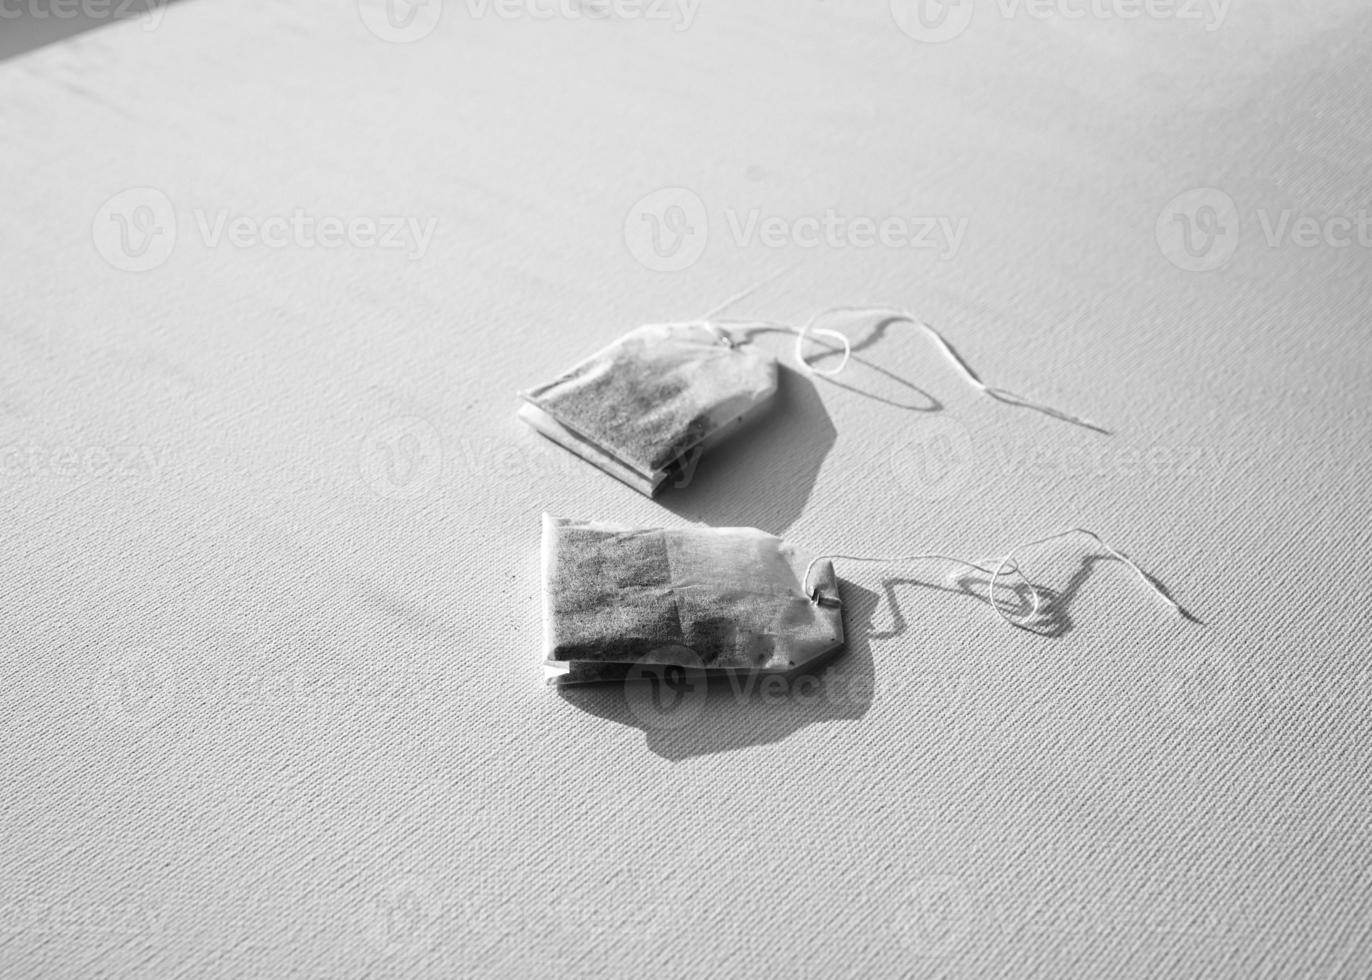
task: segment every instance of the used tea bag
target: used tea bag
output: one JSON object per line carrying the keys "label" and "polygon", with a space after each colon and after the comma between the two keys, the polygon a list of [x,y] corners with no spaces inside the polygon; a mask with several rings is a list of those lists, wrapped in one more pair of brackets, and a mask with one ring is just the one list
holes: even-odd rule
{"label": "used tea bag", "polygon": [[[832,559],[890,564],[926,560],[948,562],[981,574],[987,591],[983,598],[1008,625],[1044,636],[1058,636],[1060,609],[1024,576],[1015,553],[1073,536],[1085,536],[1130,570],[1179,617],[1200,625],[1144,568],[1089,529],[1074,528],[1018,545],[1002,558],[984,564],[938,553],[885,556],[827,554],[810,557],[780,538],[752,528],[627,528],[612,524],[561,519],[543,515],[543,581],[545,668],[549,684],[624,681],[646,666],[738,674],[782,674],[815,665],[844,646],[842,610]],[[1013,617],[996,589],[1012,574],[1023,583],[1011,590],[1025,610]],[[965,575],[955,580],[966,592]]]}
{"label": "used tea bag", "polygon": [[698,455],[765,404],[777,390],[777,359],[753,346],[737,346],[702,323],[648,325],[636,329],[548,383],[521,394],[526,403],[518,414],[536,431],[646,495],[654,496],[673,468],[694,464]]}
{"label": "used tea bag", "polygon": [[677,664],[707,671],[784,673],[809,665],[842,648],[844,635],[837,583],[832,563],[805,555],[784,540],[753,528],[633,529],[605,523],[568,520],[544,515],[542,541],[545,662],[550,684],[623,679],[636,664]]}

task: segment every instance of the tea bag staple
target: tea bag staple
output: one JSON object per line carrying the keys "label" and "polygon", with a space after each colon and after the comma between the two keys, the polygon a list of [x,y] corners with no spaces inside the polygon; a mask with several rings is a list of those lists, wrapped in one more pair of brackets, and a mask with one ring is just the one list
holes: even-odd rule
{"label": "tea bag staple", "polygon": [[538,432],[647,496],[655,495],[673,468],[717,442],[773,397],[777,386],[777,359],[753,346],[737,346],[702,323],[644,325],[571,368],[553,381],[522,393],[521,418]]}
{"label": "tea bag staple", "polygon": [[799,669],[843,648],[842,610],[832,562],[814,559],[780,538],[752,528],[630,528],[606,523],[570,520],[544,515],[542,537],[545,664],[549,682],[560,684],[623,679],[636,664],[676,664],[706,671],[783,673]]}

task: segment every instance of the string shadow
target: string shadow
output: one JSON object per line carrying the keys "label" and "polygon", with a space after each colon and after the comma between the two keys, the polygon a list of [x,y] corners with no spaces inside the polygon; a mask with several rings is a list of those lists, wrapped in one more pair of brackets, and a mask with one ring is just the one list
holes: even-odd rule
{"label": "string shadow", "polygon": [[[1067,624],[1066,629],[1070,629],[1069,607],[1090,578],[1098,565],[1105,562],[1127,564],[1112,555],[1089,555],[1082,558],[1078,568],[1060,591],[1038,586],[1045,601],[1044,606],[1054,615],[1062,618]],[[1196,625],[1205,626],[1205,622],[1182,606],[1175,598],[1165,584],[1144,569],[1138,567],[1137,571],[1154,588],[1176,607],[1182,618]]]}
{"label": "string shadow", "polygon": [[870,623],[881,597],[875,593],[840,579],[839,586],[844,611],[845,647],[822,661],[795,672],[766,679],[730,677],[692,678],[671,696],[674,701],[653,701],[653,710],[645,710],[648,697],[659,693],[647,690],[644,682],[559,687],[558,694],[572,706],[609,721],[642,730],[648,750],[672,762],[780,742],[806,727],[827,722],[860,720],[871,707],[876,681],[870,643]]}
{"label": "string shadow", "polygon": [[[892,622],[890,630],[872,634],[871,639],[888,639],[900,636],[907,630],[908,624],[897,597],[897,589],[907,586],[971,598],[995,612],[990,597],[991,576],[978,573],[965,573],[952,579],[952,586],[912,576],[893,577],[882,581],[881,585]],[[999,608],[1013,619],[1028,622],[1030,617],[1056,631],[1046,635],[1061,635],[1071,629],[1070,620],[1053,600],[1057,594],[1041,585],[1033,585],[1012,575],[1000,576],[997,582]],[[1038,590],[1037,614],[1033,590]]]}
{"label": "string shadow", "polygon": [[783,534],[802,513],[824,461],[836,441],[837,433],[815,384],[798,372],[780,365],[776,395],[761,413],[730,437],[701,455],[693,471],[670,476],[659,501],[668,509],[686,519],[714,526],[752,526],[774,534]]}
{"label": "string shadow", "polygon": [[[1028,580],[1011,565],[996,580],[996,595],[999,608],[1010,620],[1036,634],[1051,639],[1062,637],[1076,626],[1070,611],[1074,602],[1099,565],[1104,562],[1123,563],[1112,556],[1089,555],[1084,557],[1067,582],[1059,588]],[[986,606],[994,614],[996,606],[991,600],[991,574],[973,571],[955,575],[949,585],[910,576],[888,578],[881,583],[892,621],[891,630],[872,635],[872,639],[886,639],[902,634],[908,625],[897,597],[899,587],[910,586],[969,597]],[[1167,588],[1151,574],[1141,573],[1170,601],[1176,602]],[[1181,615],[1188,621],[1204,627],[1204,622],[1178,604]]]}
{"label": "string shadow", "polygon": [[[830,377],[825,379],[834,384],[897,407],[922,411],[935,411],[943,407],[936,399],[895,375],[856,355],[861,351],[869,349],[884,339],[892,324],[902,323],[933,332],[933,327],[899,314],[888,314],[875,321],[865,336],[848,344],[852,360],[898,381],[929,399],[928,407],[905,405],[847,385]],[[940,332],[934,332],[935,339],[945,348],[945,352],[970,378],[974,378],[985,395],[1012,407],[1027,409],[1054,419],[1106,436],[1113,435],[1109,429],[1046,405],[1037,403],[1005,389],[984,384],[969,363],[949,340]],[[830,349],[816,357],[812,363],[818,363],[838,353],[839,349],[825,343],[821,335],[813,340]]]}
{"label": "string shadow", "polygon": [[[866,388],[826,375],[822,375],[824,382],[858,395],[901,410],[920,412],[937,412],[943,410],[943,403],[931,393],[897,374],[865,358],[857,356],[857,352],[871,346],[875,341],[873,336],[861,342],[850,344],[851,359],[845,375],[856,365],[886,379],[894,385],[911,393],[911,398],[898,398],[878,393],[875,387]],[[841,355],[843,348],[830,342],[822,335],[809,337],[810,342],[826,350],[807,359],[812,366],[822,366],[826,361]],[[742,339],[750,340],[756,335],[764,333],[792,334],[790,328],[759,326],[740,333]]]}

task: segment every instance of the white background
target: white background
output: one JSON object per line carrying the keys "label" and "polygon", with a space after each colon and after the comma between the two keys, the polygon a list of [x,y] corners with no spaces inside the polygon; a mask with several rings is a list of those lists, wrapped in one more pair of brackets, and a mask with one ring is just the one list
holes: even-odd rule
{"label": "white background", "polygon": [[[1,64],[0,535],[3,539],[0,969],[6,976],[905,975],[919,977],[1359,977],[1370,971],[1368,835],[1368,247],[1342,233],[1371,203],[1366,107],[1372,15],[1358,2],[1233,2],[1219,22],[1048,9],[1043,17],[981,4],[939,44],[885,3],[703,2],[692,18],[500,16],[464,2],[421,8],[401,31],[372,2],[199,2],[173,5],[156,28],[119,23]],[[1066,594],[1070,629],[1051,640],[1009,629],[934,562],[888,568],[841,563],[851,644],[821,697],[712,697],[677,729],[648,724],[613,690],[566,698],[540,685],[537,546],[540,512],[641,524],[754,524],[821,552],[994,554],[1061,527],[1088,526],[1144,563],[1205,626],[1184,622],[1084,538],[1021,555],[1038,583]],[[542,441],[515,421],[516,394],[640,323],[692,317],[788,267],[728,313],[796,324],[828,306],[898,304],[929,318],[987,380],[1102,423],[1109,437],[977,395],[910,325],[837,317],[863,358],[833,382],[785,373],[778,412],[702,462],[692,484],[650,502]],[[956,254],[843,239],[807,249],[782,233],[825,213],[966,223]],[[434,228],[425,248],[382,248],[365,229],[391,217]],[[778,246],[734,234],[752,212],[780,220]],[[283,227],[296,214],[342,228],[337,246]],[[1318,222],[1313,246],[1288,232],[1303,215]]]}

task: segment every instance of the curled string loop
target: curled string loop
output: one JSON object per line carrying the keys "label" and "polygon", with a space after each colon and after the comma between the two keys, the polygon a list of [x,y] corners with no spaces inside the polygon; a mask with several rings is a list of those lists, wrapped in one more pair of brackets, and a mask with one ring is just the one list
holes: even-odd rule
{"label": "curled string loop", "polygon": [[1189,618],[1177,602],[1150,576],[1132,559],[1106,542],[1096,533],[1085,528],[1075,527],[1017,545],[1000,560],[992,576],[989,588],[992,607],[1002,619],[1013,626],[1031,631],[1023,623],[1012,620],[1000,607],[995,592],[997,581],[1007,566],[1012,566],[1017,573],[1023,575],[1014,559],[1015,552],[1078,534],[1091,538],[1102,548],[1133,571],[1146,587],[1163,600],[1176,616]]}
{"label": "curled string loop", "polygon": [[[908,322],[929,335],[947,360],[953,365],[969,384],[988,397],[1012,406],[1024,408],[1107,435],[1109,430],[1091,421],[1030,399],[1011,391],[986,384],[939,330],[907,309],[893,306],[836,306],[816,313],[800,328],[765,320],[734,322],[754,325],[795,334],[794,357],[801,370],[808,374],[830,377],[840,374],[848,365],[852,357],[852,345],[846,335],[839,331],[815,326],[822,318],[842,313],[863,315],[886,314],[891,318]],[[716,316],[782,276],[789,274],[796,266],[792,264],[742,290],[690,324],[707,330],[731,350],[747,340],[737,340],[724,330]],[[805,356],[805,343],[812,336],[828,338],[839,343],[843,351],[842,359],[836,367],[825,369],[816,368]]]}
{"label": "curled string loop", "polygon": [[[888,557],[830,554],[817,556],[808,563],[801,584],[803,593],[813,602],[819,603],[818,587],[811,589],[810,583],[814,567],[822,561],[835,559],[888,564],[921,560],[943,560],[989,575],[989,601],[994,612],[1011,627],[1038,633],[1027,624],[1032,622],[1042,609],[1041,594],[1024,573],[1015,559],[1016,552],[1077,534],[1088,536],[1107,552],[1130,568],[1153,593],[1161,598],[1175,614],[1183,618],[1190,618],[1175,600],[1133,560],[1107,543],[1095,532],[1077,527],[1016,545],[990,569],[984,565],[940,553],[926,553]],[[1027,614],[1017,619],[1008,614],[1000,602],[996,591],[1001,579],[1007,572],[1016,574],[1023,579],[1032,597],[1031,608]]]}
{"label": "curled string loop", "polygon": [[[857,314],[887,314],[892,318],[909,322],[929,335],[949,362],[954,366],[973,387],[989,397],[1009,405],[1031,409],[1055,418],[1108,435],[1108,430],[1083,418],[1066,413],[1047,405],[1033,401],[1008,390],[987,385],[953,347],[944,335],[926,321],[907,310],[892,306],[861,307],[841,306],[828,309],[816,314],[797,332],[796,357],[803,370],[828,376],[837,374],[848,364],[852,347],[844,336],[835,331],[816,328],[814,324],[822,318],[840,313]],[[819,371],[807,363],[803,356],[803,344],[810,332],[842,337],[845,356],[838,368],[830,371]]]}

